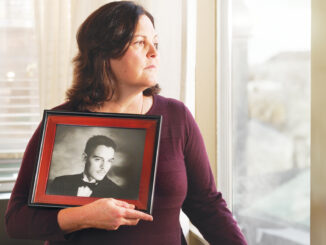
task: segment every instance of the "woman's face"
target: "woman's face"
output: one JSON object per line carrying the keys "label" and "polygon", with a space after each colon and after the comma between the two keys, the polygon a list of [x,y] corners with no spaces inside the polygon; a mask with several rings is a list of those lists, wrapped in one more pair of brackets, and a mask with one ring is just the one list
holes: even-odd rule
{"label": "woman's face", "polygon": [[116,80],[118,89],[131,88],[141,89],[141,91],[149,87],[154,86],[157,82],[157,71],[159,63],[159,58],[157,49],[158,45],[158,38],[151,21],[146,15],[139,16],[139,20],[135,30],[134,36],[126,52],[122,57],[115,59],[110,59],[111,69]]}

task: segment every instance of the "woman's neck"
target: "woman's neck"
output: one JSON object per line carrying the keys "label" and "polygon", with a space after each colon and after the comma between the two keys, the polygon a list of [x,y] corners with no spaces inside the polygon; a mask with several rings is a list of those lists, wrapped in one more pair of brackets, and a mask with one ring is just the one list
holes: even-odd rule
{"label": "woman's neck", "polygon": [[119,94],[116,93],[110,101],[104,102],[101,108],[101,110],[105,112],[122,113],[127,113],[142,114],[143,105],[144,101],[144,98],[142,93],[134,94],[129,94],[125,93],[123,94],[119,93]]}
{"label": "woman's neck", "polygon": [[117,93],[115,94],[111,100],[104,102],[100,108],[94,108],[93,111],[97,112],[118,113],[140,114],[144,114],[151,108],[152,104],[153,101],[151,96],[144,96],[142,92],[135,94],[131,94],[123,93],[125,94]]}

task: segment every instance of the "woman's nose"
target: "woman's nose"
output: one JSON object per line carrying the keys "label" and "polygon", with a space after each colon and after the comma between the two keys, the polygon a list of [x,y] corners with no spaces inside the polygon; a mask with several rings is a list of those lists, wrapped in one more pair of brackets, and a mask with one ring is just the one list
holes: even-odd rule
{"label": "woman's nose", "polygon": [[155,44],[151,43],[149,44],[148,57],[154,58],[157,57],[158,53],[157,48],[156,49]]}

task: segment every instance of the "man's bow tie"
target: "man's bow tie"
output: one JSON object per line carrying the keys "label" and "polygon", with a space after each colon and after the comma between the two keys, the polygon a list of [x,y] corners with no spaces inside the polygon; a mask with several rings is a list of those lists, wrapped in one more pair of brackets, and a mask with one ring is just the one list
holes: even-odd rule
{"label": "man's bow tie", "polygon": [[93,183],[86,182],[82,180],[82,182],[81,186],[87,186],[92,190],[99,184],[97,182]]}

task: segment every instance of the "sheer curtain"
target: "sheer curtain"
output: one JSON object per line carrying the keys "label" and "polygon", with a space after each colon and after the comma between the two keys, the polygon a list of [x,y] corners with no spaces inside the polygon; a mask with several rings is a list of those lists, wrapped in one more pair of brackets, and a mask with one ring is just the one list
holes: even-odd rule
{"label": "sheer curtain", "polygon": [[35,0],[35,8],[36,28],[38,47],[39,84],[40,102],[40,106],[41,110],[50,108],[63,102],[65,89],[69,86],[71,79],[71,67],[70,63],[71,57],[71,42],[72,38],[71,31],[71,1],[53,1]]}
{"label": "sheer curtain", "polygon": [[72,60],[76,53],[76,41],[75,37],[78,28],[84,19],[94,10],[98,7],[110,1],[96,0],[91,1],[83,0],[60,0],[56,1],[44,0],[34,0],[37,39],[38,45],[39,84],[40,102],[40,106],[41,110],[50,108],[62,103],[65,98],[65,92],[70,85],[72,80]]}

